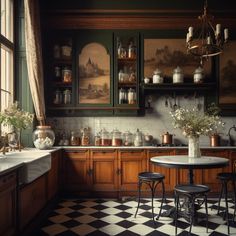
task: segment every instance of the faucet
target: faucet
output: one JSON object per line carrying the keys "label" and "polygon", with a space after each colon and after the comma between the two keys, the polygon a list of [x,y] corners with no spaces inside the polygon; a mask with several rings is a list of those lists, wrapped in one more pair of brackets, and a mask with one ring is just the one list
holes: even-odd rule
{"label": "faucet", "polygon": [[228,132],[229,140],[228,139],[228,144],[229,146],[233,146],[234,145],[234,141],[232,137],[231,138],[231,133],[230,135],[232,128],[235,132],[236,130],[236,126],[234,125],[231,127],[230,128]]}
{"label": "faucet", "polygon": [[7,145],[8,137],[7,135],[4,136],[0,136],[0,138],[2,146],[0,150],[0,152],[4,153],[2,154],[5,155],[8,150],[6,146]]}

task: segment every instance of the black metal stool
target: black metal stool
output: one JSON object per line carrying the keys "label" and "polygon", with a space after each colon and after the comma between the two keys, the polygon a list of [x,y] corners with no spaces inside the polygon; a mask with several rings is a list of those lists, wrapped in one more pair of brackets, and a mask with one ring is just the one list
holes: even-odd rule
{"label": "black metal stool", "polygon": [[151,189],[152,211],[152,215],[153,221],[155,224],[154,213],[154,209],[153,202],[156,188],[159,183],[163,184],[162,185],[162,197],[161,204],[160,208],[159,213],[156,219],[158,220],[160,216],[162,210],[163,202],[165,198],[165,191],[164,180],[165,176],[159,173],[151,172],[140,172],[138,176],[138,204],[135,216],[136,217],[140,205],[141,195],[141,188],[143,183],[147,184],[150,188]]}
{"label": "black metal stool", "polygon": [[189,234],[191,233],[192,226],[194,221],[194,217],[196,212],[195,204],[200,202],[195,201],[197,200],[195,199],[202,198],[204,199],[201,203],[202,205],[205,201],[206,219],[206,230],[208,233],[208,218],[207,199],[207,194],[210,190],[208,186],[204,185],[187,184],[185,185],[179,185],[175,186],[174,190],[175,192],[175,204],[176,208],[175,217],[175,234],[177,234],[177,221],[178,217],[180,214],[179,210],[180,202],[179,200],[180,196],[186,197],[187,202],[186,203],[188,207],[188,210],[184,212],[183,213],[184,216],[188,217],[190,221],[190,225]]}
{"label": "black metal stool", "polygon": [[236,186],[235,188],[236,174],[235,170],[236,168],[236,162],[234,162],[233,167],[233,172],[226,172],[218,173],[217,176],[221,183],[221,189],[219,198],[218,203],[217,214],[221,213],[220,212],[220,205],[222,197],[224,194],[225,204],[225,212],[223,216],[223,219],[227,221],[228,233],[229,235],[230,233],[229,221],[228,202],[228,183],[232,182],[232,188],[234,196],[234,211],[233,218],[232,220],[234,221],[236,210]]}

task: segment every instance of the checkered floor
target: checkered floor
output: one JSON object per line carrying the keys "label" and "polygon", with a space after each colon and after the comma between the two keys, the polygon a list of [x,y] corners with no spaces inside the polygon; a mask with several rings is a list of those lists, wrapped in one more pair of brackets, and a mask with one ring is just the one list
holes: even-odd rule
{"label": "checkered floor", "polygon": [[[149,236],[154,235],[162,236],[171,235],[175,235],[175,229],[173,219],[166,217],[161,217],[154,226],[152,219],[150,199],[143,199],[137,217],[133,217],[138,203],[134,200],[121,201],[108,199],[63,199],[58,204],[45,221],[40,224],[40,229],[32,235],[39,236],[53,235],[62,236],[89,235],[94,236],[117,235],[122,236],[147,235]],[[209,217],[209,230],[206,234],[205,222],[205,218],[198,222],[198,226],[193,226],[191,235],[199,235],[203,236],[207,235],[214,236],[222,236],[227,235],[227,226],[225,221],[223,221],[222,217],[217,215],[216,199],[208,199]],[[178,218],[178,235],[188,235],[189,224],[182,218]],[[167,210],[174,206],[173,199],[168,199],[163,209]],[[231,235],[236,235],[236,223],[230,221],[230,231]],[[161,200],[155,199],[155,212],[158,212]],[[233,212],[233,205],[231,201],[229,204],[231,217]],[[198,211],[204,213],[206,209],[202,208]],[[222,208],[223,210],[224,203],[222,203]]]}

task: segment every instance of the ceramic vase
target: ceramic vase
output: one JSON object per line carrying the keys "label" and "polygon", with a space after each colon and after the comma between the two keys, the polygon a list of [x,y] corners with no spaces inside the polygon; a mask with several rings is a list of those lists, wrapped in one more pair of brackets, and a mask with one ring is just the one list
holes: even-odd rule
{"label": "ceramic vase", "polygon": [[189,158],[199,158],[201,157],[201,153],[199,143],[199,137],[189,137],[188,140],[188,154]]}

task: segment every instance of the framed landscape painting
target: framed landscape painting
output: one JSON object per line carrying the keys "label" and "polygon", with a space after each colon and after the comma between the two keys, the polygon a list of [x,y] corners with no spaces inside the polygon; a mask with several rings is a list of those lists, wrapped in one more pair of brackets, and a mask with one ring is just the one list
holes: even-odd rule
{"label": "framed landscape painting", "polygon": [[222,111],[222,114],[229,115],[235,115],[236,113],[236,81],[235,83],[236,75],[236,41],[232,41],[234,40],[228,42],[228,43],[224,45],[223,52],[220,56],[219,61],[220,61],[219,66],[219,105]]}
{"label": "framed landscape painting", "polygon": [[110,72],[110,56],[107,50],[102,44],[94,42],[87,44],[83,47],[79,56],[79,104],[110,104],[110,83],[111,79]]}
{"label": "framed landscape painting", "polygon": [[[150,79],[153,75],[153,73],[157,68],[161,70],[164,77],[164,82],[166,78],[172,78],[173,70],[178,66],[183,70],[185,82],[193,82],[193,74],[195,70],[200,64],[200,60],[192,55],[187,53],[185,39],[161,38],[159,39],[155,38],[144,38],[144,77],[149,77]],[[212,63],[210,59],[204,63],[203,67],[206,79],[210,78],[212,73]]]}

